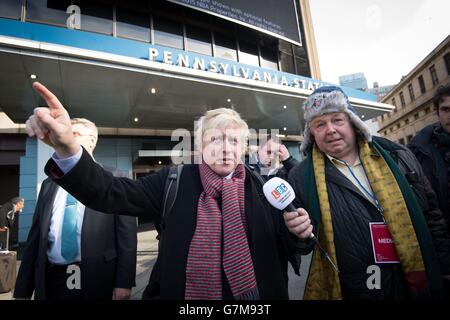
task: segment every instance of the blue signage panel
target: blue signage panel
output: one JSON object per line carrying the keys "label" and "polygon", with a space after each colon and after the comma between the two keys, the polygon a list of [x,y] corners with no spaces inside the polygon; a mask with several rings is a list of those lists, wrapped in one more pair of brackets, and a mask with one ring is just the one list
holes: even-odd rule
{"label": "blue signage panel", "polygon": [[[117,38],[84,31],[72,30],[47,25],[24,22],[0,18],[0,35],[32,40],[113,54],[167,64],[206,72],[226,75],[234,77],[302,89],[313,90],[328,83],[302,76],[265,68],[243,64],[235,61],[188,52],[182,50],[125,39]],[[341,87],[349,97],[372,101],[376,101],[375,95],[346,87]]]}

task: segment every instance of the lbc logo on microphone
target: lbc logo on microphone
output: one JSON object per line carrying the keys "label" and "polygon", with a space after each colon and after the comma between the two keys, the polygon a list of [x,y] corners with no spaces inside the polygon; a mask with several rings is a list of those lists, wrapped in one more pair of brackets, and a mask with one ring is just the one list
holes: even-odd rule
{"label": "lbc logo on microphone", "polygon": [[272,195],[276,200],[279,199],[281,195],[285,193],[288,189],[284,184],[285,183],[282,183],[274,189],[271,193]]}

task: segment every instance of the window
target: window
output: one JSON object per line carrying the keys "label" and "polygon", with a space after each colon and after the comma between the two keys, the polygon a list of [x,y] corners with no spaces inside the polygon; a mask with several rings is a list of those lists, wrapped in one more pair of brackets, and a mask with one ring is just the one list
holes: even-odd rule
{"label": "window", "polygon": [[419,118],[419,113],[416,113],[414,116],[414,120],[420,119]]}
{"label": "window", "polygon": [[394,107],[397,107],[396,101],[395,97],[393,98],[392,98],[391,102]]}
{"label": "window", "polygon": [[413,137],[413,135],[408,135],[406,140],[407,142],[408,145],[411,141]]}
{"label": "window", "polygon": [[71,0],[64,0],[60,1],[56,0],[36,0],[32,1],[26,1],[26,20],[29,21],[45,23],[62,26],[66,27],[66,22],[69,16],[66,12],[67,8],[71,5]]}
{"label": "window", "polygon": [[402,108],[403,106],[404,108],[406,104],[405,103],[404,95],[403,92],[400,92],[399,94]]}
{"label": "window", "polygon": [[450,74],[450,53],[446,53],[443,58],[444,58],[444,62],[446,67],[447,73],[449,76]]}
{"label": "window", "polygon": [[208,30],[193,26],[188,25],[186,26],[187,46],[187,51],[189,51],[207,55],[212,56],[211,32]]}
{"label": "window", "polygon": [[81,15],[81,30],[95,32],[110,35],[112,35],[113,31],[113,6],[99,1],[85,0],[77,0],[73,2],[80,7]]}
{"label": "window", "polygon": [[434,65],[429,68],[429,69],[432,80],[433,86],[436,86],[439,82],[439,81],[436,71],[435,67]]}
{"label": "window", "polygon": [[259,66],[258,49],[256,43],[254,43],[240,39],[239,42],[239,62],[242,63],[252,65]]}
{"label": "window", "polygon": [[400,138],[402,139],[399,139],[398,143],[402,145],[405,145],[405,142],[404,138]]}
{"label": "window", "polygon": [[279,53],[280,67],[280,71],[295,74],[294,58],[293,57],[291,44],[285,41],[281,40],[279,40],[279,48],[278,46]]}
{"label": "window", "polygon": [[221,58],[237,61],[237,53],[236,40],[233,38],[219,33],[215,33],[214,36],[214,42],[215,56]]}
{"label": "window", "polygon": [[154,29],[154,43],[160,45],[181,49],[183,49],[183,28],[182,24],[171,20],[158,17],[154,17],[154,21],[153,25]]}
{"label": "window", "polygon": [[414,91],[413,88],[412,84],[409,84],[408,87],[408,89],[411,101],[414,101],[415,99]]}
{"label": "window", "polygon": [[405,125],[409,124],[409,119],[405,119]]}
{"label": "window", "polygon": [[278,61],[277,50],[274,50],[270,48],[262,47],[260,51],[261,51],[261,67],[268,68],[276,70],[278,70]]}
{"label": "window", "polygon": [[421,74],[418,78],[418,79],[420,90],[422,94],[426,92],[426,89],[423,77]]}
{"label": "window", "polygon": [[117,36],[146,42],[150,42],[150,16],[144,12],[141,12],[118,6],[116,8],[116,28]]}
{"label": "window", "polygon": [[306,50],[305,46],[300,46],[292,45],[292,48],[294,53],[294,57],[296,68],[296,74],[308,77],[311,77],[311,73],[308,56]]}
{"label": "window", "polygon": [[15,19],[19,20],[21,16],[21,12],[22,2],[21,0],[1,0],[0,3],[0,17]]}

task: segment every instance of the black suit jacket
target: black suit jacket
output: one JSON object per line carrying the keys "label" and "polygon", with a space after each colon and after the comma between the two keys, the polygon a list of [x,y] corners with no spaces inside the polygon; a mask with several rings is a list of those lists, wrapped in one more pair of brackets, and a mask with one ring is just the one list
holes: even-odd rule
{"label": "black suit jacket", "polygon": [[[132,288],[135,284],[137,237],[137,223],[136,218],[127,216],[114,216],[105,214],[86,207],[83,221],[81,239],[81,287],[83,291],[83,299],[89,300],[94,299],[111,299],[113,288]],[[46,299],[46,273],[48,238],[52,209],[58,186],[51,179],[46,179],[42,185],[37,202],[32,225],[23,254],[14,292],[14,298],[30,298],[35,291],[35,299]]]}
{"label": "black suit jacket", "polygon": [[11,214],[11,211],[14,210],[14,206],[10,200],[9,202],[5,203],[0,209],[0,227],[5,227],[5,226],[9,228],[12,226],[14,218],[11,220],[9,216],[8,218],[8,214]]}

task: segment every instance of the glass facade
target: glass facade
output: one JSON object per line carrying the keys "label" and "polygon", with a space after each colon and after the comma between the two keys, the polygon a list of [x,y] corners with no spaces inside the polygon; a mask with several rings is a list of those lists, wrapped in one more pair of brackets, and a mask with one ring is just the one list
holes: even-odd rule
{"label": "glass facade", "polygon": [[[0,0],[0,17],[53,25],[67,28],[67,21],[70,14],[66,12],[69,6],[74,5],[78,6],[80,11],[80,30],[155,44],[235,61],[242,63],[304,76],[311,77],[309,62],[306,47],[297,46],[285,41],[212,15],[162,0],[145,1],[129,0],[104,1],[100,0]],[[303,39],[305,38],[302,24],[300,19],[300,31]],[[25,9],[22,13],[22,3]]]}
{"label": "glass facade", "polygon": [[113,6],[100,1],[82,0],[75,0],[74,4],[80,7],[81,11],[81,30],[95,32],[109,35],[113,35]]}
{"label": "glass facade", "polygon": [[150,15],[145,12],[140,11],[136,9],[132,9],[127,7],[118,5],[116,8],[116,27],[117,37],[127,38],[140,41],[146,42],[150,42]]}
{"label": "glass facade", "polygon": [[187,51],[194,52],[206,55],[212,56],[212,46],[211,33],[209,30],[194,26],[188,25],[186,27]]}
{"label": "glass facade", "polygon": [[183,26],[182,24],[172,20],[160,17],[156,17],[153,19],[154,37],[154,44],[171,47],[179,49],[184,49],[183,40]]}
{"label": "glass facade", "polygon": [[21,14],[22,2],[21,0],[1,0],[0,3],[0,16],[7,18],[15,19],[17,20],[21,18]]}
{"label": "glass facade", "polygon": [[231,60],[237,61],[237,41],[233,38],[219,33],[215,33],[214,36],[214,44],[215,56],[218,57]]}
{"label": "glass facade", "polygon": [[257,66],[259,65],[258,50],[257,44],[252,42],[240,39],[239,42],[239,62],[246,64]]}
{"label": "glass facade", "polygon": [[69,16],[66,12],[67,8],[73,3],[69,0],[56,1],[58,0],[28,0],[26,3],[26,21],[43,23],[55,25],[62,26],[66,27],[66,22]]}
{"label": "glass facade", "polygon": [[263,37],[260,43],[260,59],[261,67],[278,70],[278,42],[276,38],[268,37]]}

